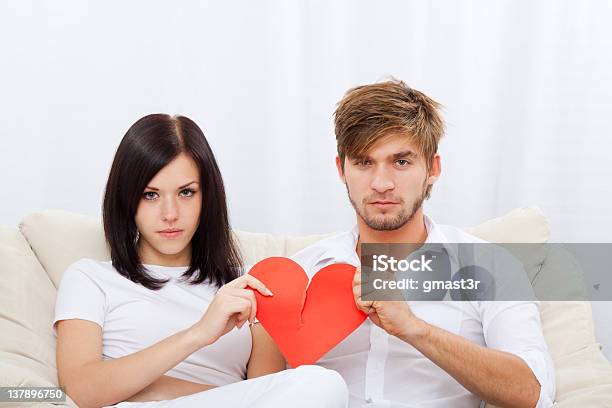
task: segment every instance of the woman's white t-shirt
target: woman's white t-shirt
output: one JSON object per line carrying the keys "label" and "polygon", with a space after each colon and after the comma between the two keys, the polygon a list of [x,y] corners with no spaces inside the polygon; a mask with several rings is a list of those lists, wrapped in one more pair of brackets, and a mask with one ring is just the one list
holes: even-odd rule
{"label": "woman's white t-shirt", "polygon": [[[213,299],[218,288],[207,283],[191,285],[180,276],[189,268],[145,265],[149,272],[154,277],[171,279],[162,289],[155,291],[133,282],[118,273],[110,262],[82,259],[69,266],[63,276],[58,290],[53,327],[57,321],[69,319],[82,319],[94,322],[102,327],[103,359],[119,358],[141,350],[193,325],[201,318]],[[240,329],[235,328],[214,343],[195,352],[165,374],[177,378],[199,383],[221,386],[243,380],[246,376],[246,368],[252,348],[251,332],[247,324]]]}

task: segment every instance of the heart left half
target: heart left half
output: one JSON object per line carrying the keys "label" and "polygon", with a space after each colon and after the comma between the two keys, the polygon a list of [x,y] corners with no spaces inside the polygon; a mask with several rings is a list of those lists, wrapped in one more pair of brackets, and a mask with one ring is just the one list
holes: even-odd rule
{"label": "heart left half", "polygon": [[300,265],[290,259],[282,257],[270,257],[259,262],[252,267],[249,273],[264,283],[274,294],[270,297],[264,296],[255,291],[257,302],[257,318],[275,342],[291,367],[314,363],[361,325],[366,318],[366,314],[357,309],[352,292],[352,282],[356,267],[346,264],[333,264],[323,268],[315,274],[308,286],[308,277]]}

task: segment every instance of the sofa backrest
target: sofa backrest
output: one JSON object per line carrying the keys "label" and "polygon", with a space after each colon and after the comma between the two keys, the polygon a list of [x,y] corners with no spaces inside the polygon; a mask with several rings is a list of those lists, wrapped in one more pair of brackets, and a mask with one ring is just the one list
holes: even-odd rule
{"label": "sofa backrest", "polygon": [[[106,260],[110,258],[99,219],[61,211],[42,211],[26,217],[17,229],[13,228],[0,228],[0,334],[0,386],[14,385],[49,386],[57,383],[55,367],[55,339],[51,327],[57,286],[67,265],[83,257]],[[605,379],[592,375],[578,385],[572,379],[577,366],[581,365],[586,374],[591,364],[607,364],[595,340],[590,302],[542,302],[541,311],[544,333],[557,369],[558,396],[571,393]],[[504,216],[490,220],[466,231],[491,242],[519,242],[542,243],[548,240],[549,228],[545,217],[536,207],[518,208]],[[246,265],[252,264],[268,256],[289,256],[306,246],[330,234],[297,237],[275,236],[269,234],[235,231]],[[527,272],[537,291],[538,285],[546,285],[547,279],[555,279],[556,270],[549,253],[536,251],[530,259]]]}
{"label": "sofa backrest", "polygon": [[[72,263],[83,257],[101,260],[110,260],[110,254],[106,244],[100,219],[62,211],[48,210],[31,214],[20,223],[19,227],[53,283],[57,286],[65,269]],[[490,220],[467,230],[472,234],[492,242],[546,242],[549,237],[548,221],[536,207],[526,207],[517,209],[501,217]],[[273,256],[289,256],[310,244],[331,234],[312,235],[296,237],[288,236],[276,236],[271,234],[234,231],[246,264],[251,265],[266,257]]]}

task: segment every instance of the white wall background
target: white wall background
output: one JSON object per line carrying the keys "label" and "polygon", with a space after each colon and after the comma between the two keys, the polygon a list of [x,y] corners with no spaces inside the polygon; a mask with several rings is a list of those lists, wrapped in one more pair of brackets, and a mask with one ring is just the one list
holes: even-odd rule
{"label": "white wall background", "polygon": [[[394,75],[443,103],[448,129],[441,146],[444,173],[425,209],[439,222],[469,226],[523,205],[539,205],[551,221],[554,241],[612,242],[612,141],[610,128],[612,84],[612,1],[517,0],[436,1],[215,1],[43,1],[5,0],[0,5],[0,224],[15,225],[31,211],[53,208],[99,216],[102,192],[115,149],[126,130],[136,119],[151,112],[181,113],[194,119],[204,130],[218,158],[227,186],[234,228],[283,234],[304,234],[347,229],[355,219],[334,169],[335,143],[332,124],[334,105],[348,88]],[[599,335],[608,345],[607,355],[612,357],[612,332],[604,306],[595,304]]]}

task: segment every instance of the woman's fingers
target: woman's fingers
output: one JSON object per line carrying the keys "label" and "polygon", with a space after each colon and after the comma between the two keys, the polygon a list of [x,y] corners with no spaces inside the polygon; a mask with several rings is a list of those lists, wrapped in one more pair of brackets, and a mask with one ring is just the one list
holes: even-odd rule
{"label": "woman's fingers", "polygon": [[230,316],[228,322],[239,328],[243,326],[246,321],[253,322],[256,316],[257,310],[257,304],[255,295],[251,288],[256,290],[265,296],[272,296],[272,292],[260,281],[256,278],[250,275],[246,274],[226,284],[218,290],[216,297],[219,297],[219,301],[225,305],[224,309]]}
{"label": "woman's fingers", "polygon": [[246,288],[247,286],[252,288],[256,290],[265,296],[273,296],[272,292],[259,280],[251,275],[246,274],[228,283],[226,286],[242,289]]}
{"label": "woman's fingers", "polygon": [[251,302],[247,299],[241,297],[228,294],[225,300],[225,310],[231,317],[235,319],[235,325],[240,328],[249,318],[251,314]]}
{"label": "woman's fingers", "polygon": [[253,291],[248,289],[228,288],[228,294],[248,300],[250,303],[250,308],[251,312],[248,320],[252,323],[256,315],[257,311],[257,303],[255,295]]}

